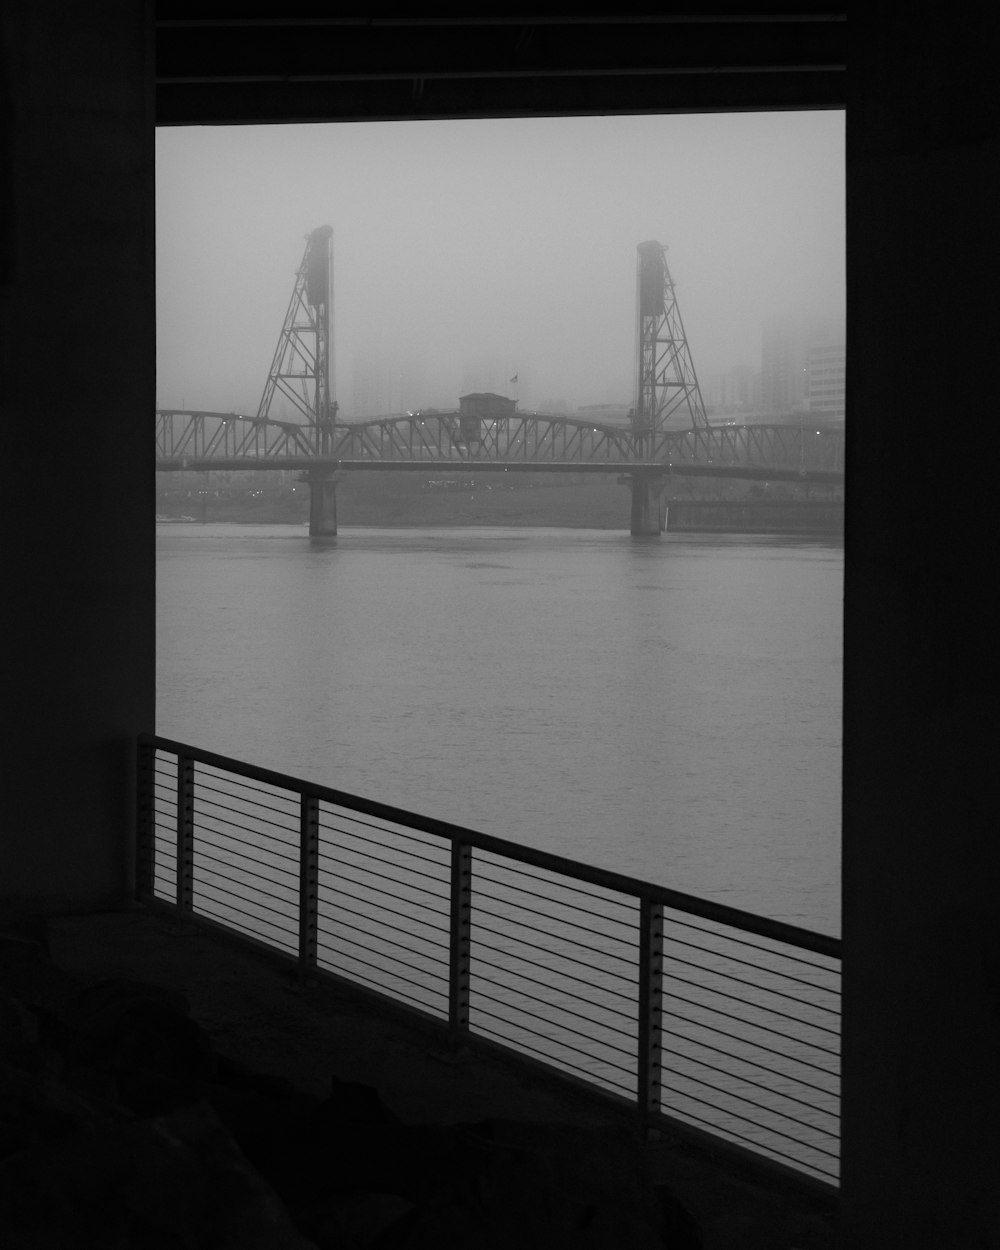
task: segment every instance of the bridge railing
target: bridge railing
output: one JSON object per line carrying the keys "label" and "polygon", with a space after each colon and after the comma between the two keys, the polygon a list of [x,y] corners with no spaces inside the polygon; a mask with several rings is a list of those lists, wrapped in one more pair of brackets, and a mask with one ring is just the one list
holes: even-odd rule
{"label": "bridge railing", "polygon": [[456,1045],[472,1043],[543,1067],[635,1110],[645,1122],[750,1156],[787,1175],[830,1190],[838,1181],[840,943],[832,938],[158,737],[139,741],[137,896],[187,919],[222,926],[295,960],[304,972],[345,981],[438,1023]]}

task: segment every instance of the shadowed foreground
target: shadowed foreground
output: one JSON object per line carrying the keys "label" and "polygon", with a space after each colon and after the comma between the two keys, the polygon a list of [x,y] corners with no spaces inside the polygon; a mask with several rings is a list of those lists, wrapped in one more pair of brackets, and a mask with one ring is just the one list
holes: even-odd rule
{"label": "shadowed foreground", "polygon": [[298,983],[253,951],[199,930],[183,931],[139,910],[37,923],[8,923],[0,933],[0,1217],[8,1247],[81,1244],[174,1247],[466,1248],[547,1247],[822,1250],[833,1245],[832,1213],[800,1196],[770,1188],[674,1141],[645,1144],[613,1109],[491,1057],[445,1054],[436,1035],[346,991]]}

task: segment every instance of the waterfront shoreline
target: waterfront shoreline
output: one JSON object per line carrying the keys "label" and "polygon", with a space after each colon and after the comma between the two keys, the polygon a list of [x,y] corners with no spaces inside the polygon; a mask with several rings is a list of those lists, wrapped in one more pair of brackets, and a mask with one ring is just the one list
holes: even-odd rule
{"label": "waterfront shoreline", "polygon": [[[821,501],[780,502],[760,501],[673,501],[668,507],[666,533],[705,533],[780,534],[810,536],[844,537],[844,504]],[[339,518],[339,530],[366,528],[408,529],[519,528],[619,530],[628,529],[628,516],[584,518],[493,515],[484,511],[450,516],[415,515],[411,518],[372,516]],[[260,507],[206,507],[201,517],[187,512],[178,515],[156,514],[156,525],[223,523],[256,526],[281,524],[308,527],[308,516],[265,505]]]}
{"label": "waterfront shoreline", "polygon": [[[628,530],[630,518],[629,483],[611,475],[506,474],[476,477],[473,473],[445,481],[423,479],[422,474],[375,473],[342,475],[337,481],[337,516],[340,529],[360,525],[397,528],[456,528],[498,526],[611,530]],[[668,528],[693,531],[692,518],[707,532],[720,532],[718,508],[742,509],[741,513],[726,512],[723,532],[843,532],[843,502],[822,492],[810,498],[798,484],[774,483],[766,486],[728,483],[689,492],[686,483],[677,482],[667,488]],[[274,523],[306,524],[309,514],[309,491],[299,482],[273,482],[264,473],[231,480],[216,479],[214,475],[157,475],[157,513],[162,516],[187,516],[202,522]],[[814,523],[826,508],[837,513]]]}

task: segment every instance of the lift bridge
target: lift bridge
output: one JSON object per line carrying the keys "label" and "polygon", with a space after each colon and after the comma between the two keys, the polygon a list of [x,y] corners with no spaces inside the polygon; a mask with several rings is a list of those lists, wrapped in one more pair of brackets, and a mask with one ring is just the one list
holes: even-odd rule
{"label": "lift bridge", "polygon": [[[161,471],[300,470],[310,489],[310,536],[320,538],[337,534],[336,475],[345,470],[448,472],[473,468],[477,472],[616,473],[631,486],[631,533],[659,534],[665,525],[664,488],[672,475],[836,484],[844,479],[844,438],[842,428],[777,424],[713,426],[708,422],[666,258],[667,248],[652,240],[637,247],[635,401],[627,426],[517,409],[516,401],[500,395],[464,395],[455,411],[424,410],[354,422],[340,421],[333,393],[333,295],[332,228],[324,225],[309,234],[257,413],[245,414],[169,409],[156,412],[156,470]],[[295,419],[278,419],[270,414],[283,401],[295,411]]]}

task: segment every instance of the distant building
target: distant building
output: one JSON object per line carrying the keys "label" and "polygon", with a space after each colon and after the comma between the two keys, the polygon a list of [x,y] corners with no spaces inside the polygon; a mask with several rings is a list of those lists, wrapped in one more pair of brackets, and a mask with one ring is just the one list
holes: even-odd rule
{"label": "distant building", "polygon": [[802,322],[787,316],[768,319],[764,324],[762,338],[762,406],[776,413],[804,411],[806,403],[806,361],[808,334]]}
{"label": "distant building", "polygon": [[809,353],[814,348],[843,342],[843,326],[837,319],[788,314],[768,319],[763,325],[761,367],[761,408],[777,413],[806,413],[809,409]]}
{"label": "distant building", "polygon": [[845,417],[846,377],[846,347],[842,344],[816,344],[809,348],[807,359],[807,398],[809,415],[829,422],[843,422]]}
{"label": "distant building", "polygon": [[401,410],[406,411],[437,404],[437,393],[428,376],[427,368],[421,359],[403,359],[399,369],[399,404]]}
{"label": "distant building", "polygon": [[399,366],[385,353],[367,347],[355,351],[352,360],[352,419],[360,420],[402,411]]}
{"label": "distant building", "polygon": [[740,413],[759,409],[761,405],[761,374],[747,365],[737,365],[723,373],[707,375],[701,384],[702,397],[707,411],[722,413]]}

